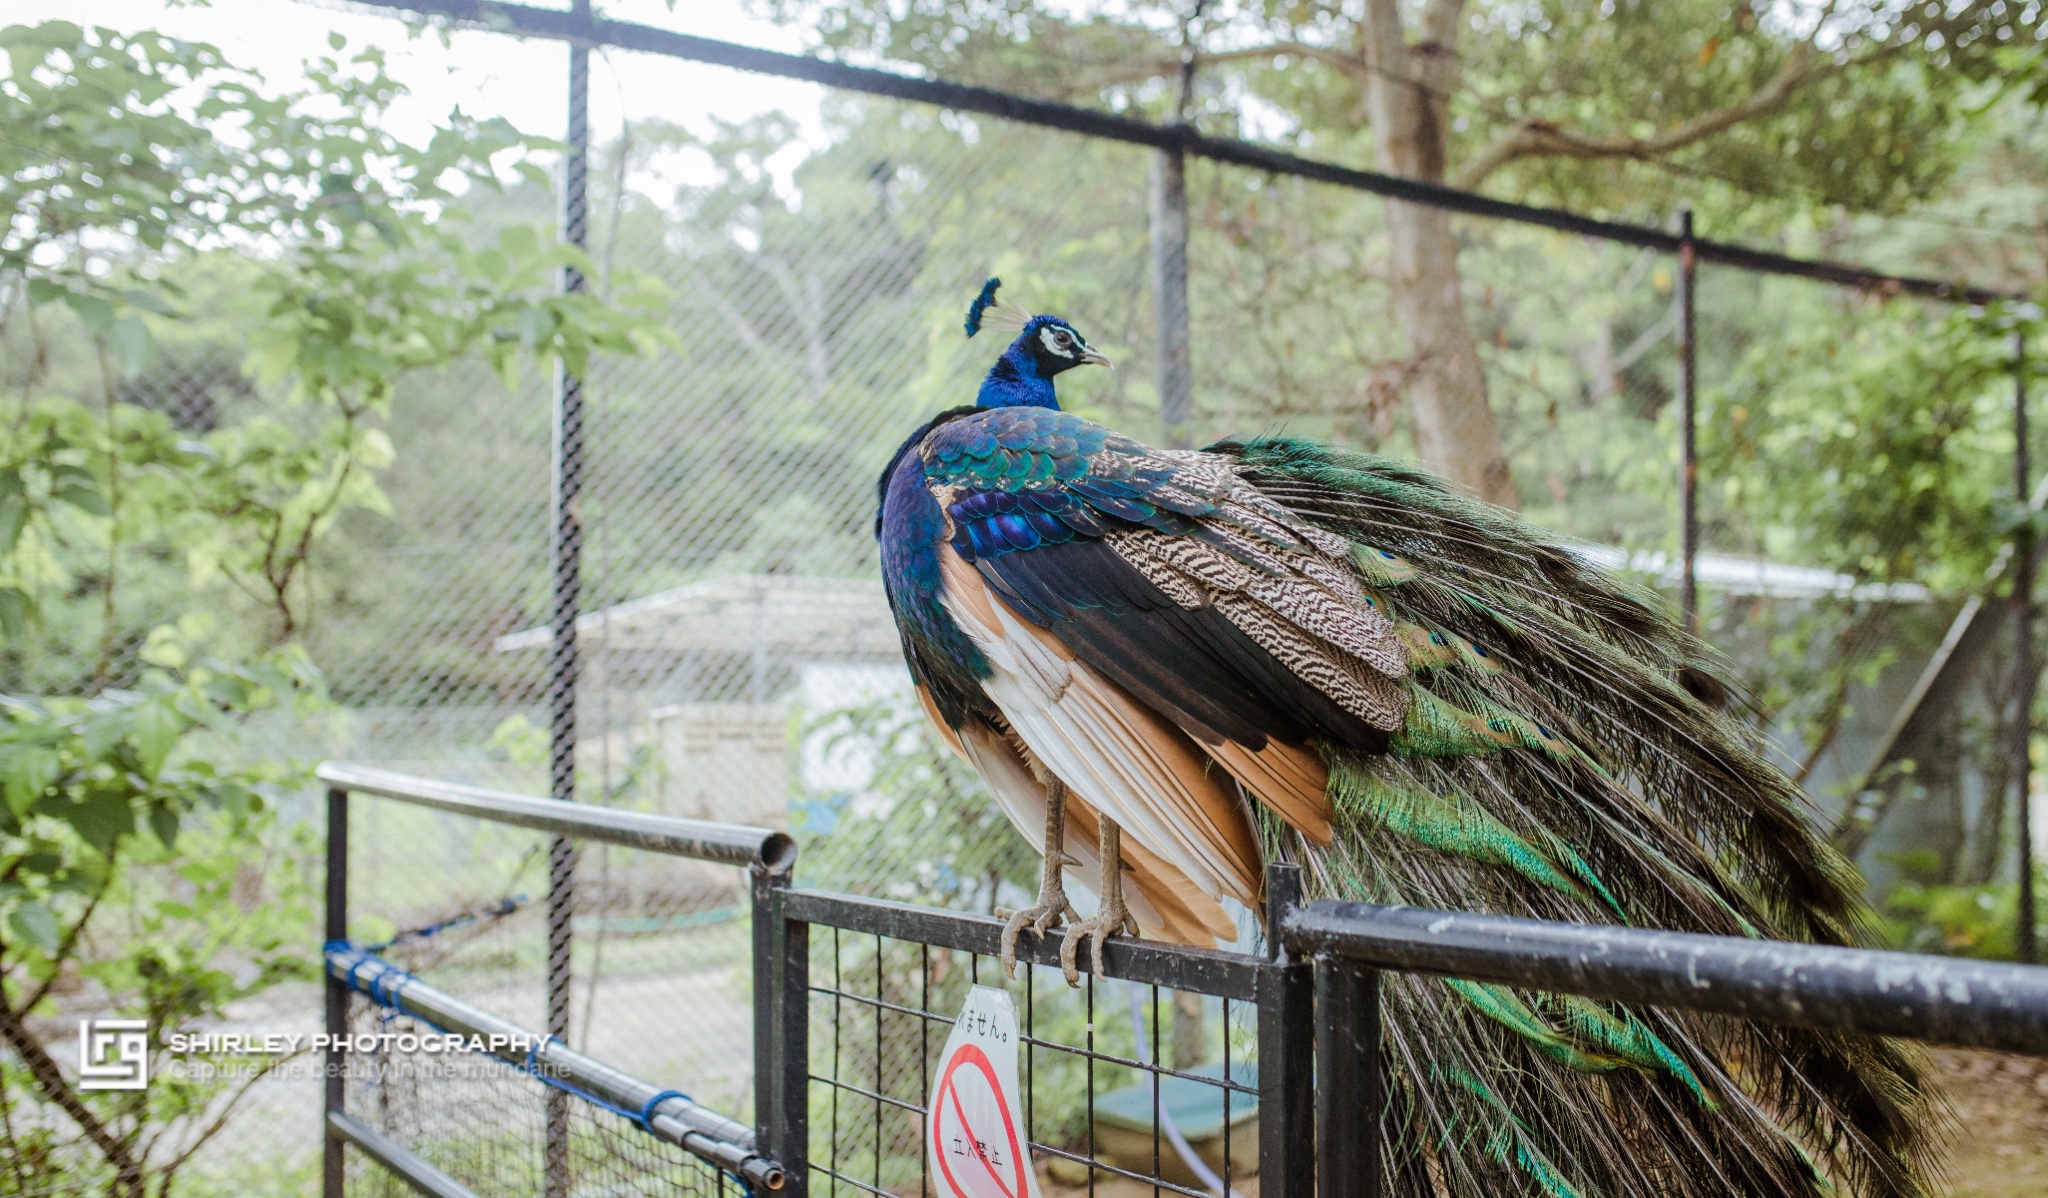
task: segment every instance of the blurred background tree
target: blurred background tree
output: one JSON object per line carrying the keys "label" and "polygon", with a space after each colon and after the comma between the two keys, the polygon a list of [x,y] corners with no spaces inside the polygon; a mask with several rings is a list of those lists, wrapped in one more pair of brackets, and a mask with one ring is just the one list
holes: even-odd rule
{"label": "blurred background tree", "polygon": [[[1057,11],[1024,0],[772,1],[771,11],[812,25],[822,45],[1029,94],[1174,117],[1172,82],[1185,65],[1200,71],[1193,123],[1232,136],[1251,129],[1398,176],[1591,212],[1660,219],[1682,200],[1696,205],[1706,231],[1737,239],[1813,213],[1895,212],[1925,199],[1955,171],[1966,112],[1987,80],[2007,79],[2016,47],[2032,45],[2038,12],[1999,1],[1773,6],[1703,0],[1602,4],[1280,0],[1213,4],[1203,0]],[[1451,214],[1393,202],[1381,270],[1387,286],[1387,319],[1402,331],[1402,356],[1380,367],[1410,409],[1415,447],[1421,459],[1493,502],[1516,508],[1520,501],[1470,321]]]}
{"label": "blurred background tree", "polygon": [[[13,217],[0,233],[0,405],[0,619],[8,694],[0,704],[0,1021],[0,1170],[10,1193],[39,1193],[98,1180],[111,1194],[163,1194],[277,1058],[245,1060],[243,1076],[171,1077],[144,1093],[84,1094],[55,1063],[46,1026],[61,996],[148,1021],[152,1045],[286,978],[314,976],[317,948],[306,868],[319,853],[307,827],[277,820],[278,806],[306,783],[306,766],[251,754],[238,729],[265,708],[316,721],[326,712],[321,675],[297,641],[311,615],[306,563],[342,513],[386,507],[375,477],[395,455],[386,430],[396,383],[408,373],[475,357],[506,377],[559,358],[580,371],[594,349],[632,351],[651,325],[596,297],[555,295],[556,271],[587,261],[527,224],[478,231],[443,210],[449,200],[533,168],[530,143],[506,124],[454,115],[420,146],[392,137],[381,118],[399,91],[374,48],[350,54],[337,36],[300,93],[271,94],[209,46],[52,22],[0,30],[11,70],[0,82],[0,191]],[[243,388],[229,399],[135,386],[213,348],[208,335],[225,324],[247,341]]]}

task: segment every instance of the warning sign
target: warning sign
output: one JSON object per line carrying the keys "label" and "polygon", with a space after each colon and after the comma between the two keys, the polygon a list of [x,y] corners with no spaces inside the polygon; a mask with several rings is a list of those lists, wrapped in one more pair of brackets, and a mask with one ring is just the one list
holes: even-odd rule
{"label": "warning sign", "polygon": [[1007,991],[977,986],[972,989],[939,1059],[929,1111],[930,1172],[941,1198],[1040,1198],[1023,1120],[1018,1075],[1019,1040],[1014,1006]]}

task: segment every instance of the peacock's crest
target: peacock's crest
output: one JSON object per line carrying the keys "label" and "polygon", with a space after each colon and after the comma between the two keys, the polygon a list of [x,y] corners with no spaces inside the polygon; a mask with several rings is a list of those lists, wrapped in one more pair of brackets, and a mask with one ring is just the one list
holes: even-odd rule
{"label": "peacock's crest", "polygon": [[1013,300],[999,300],[997,296],[1003,281],[998,277],[989,277],[970,306],[964,326],[967,337],[973,338],[985,327],[1011,332],[1021,332],[1032,319],[1032,314]]}

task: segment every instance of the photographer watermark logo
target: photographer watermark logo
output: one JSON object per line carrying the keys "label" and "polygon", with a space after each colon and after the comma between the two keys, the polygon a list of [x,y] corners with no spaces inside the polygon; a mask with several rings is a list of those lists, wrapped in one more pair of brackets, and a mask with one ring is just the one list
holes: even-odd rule
{"label": "photographer watermark logo", "polygon": [[81,1090],[142,1090],[147,1086],[149,1050],[146,1022],[141,1020],[82,1020],[79,1025],[79,1085]]}

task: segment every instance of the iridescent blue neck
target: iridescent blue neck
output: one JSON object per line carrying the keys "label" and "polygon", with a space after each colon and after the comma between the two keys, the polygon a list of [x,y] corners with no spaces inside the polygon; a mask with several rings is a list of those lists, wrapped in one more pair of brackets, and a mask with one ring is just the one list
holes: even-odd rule
{"label": "iridescent blue neck", "polygon": [[999,358],[982,383],[976,399],[977,406],[986,407],[1032,406],[1053,409],[1059,408],[1052,380],[1040,372],[1036,360],[1013,346]]}

